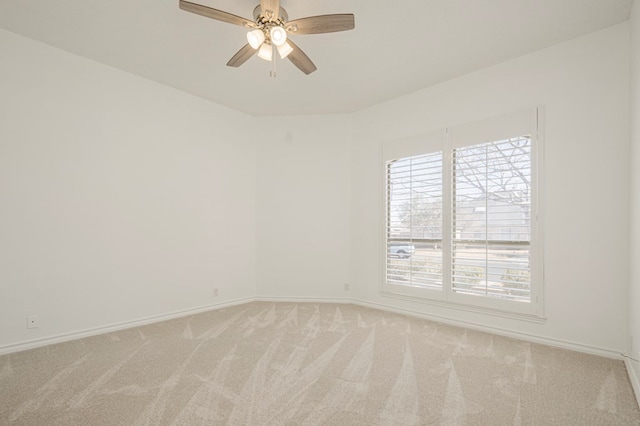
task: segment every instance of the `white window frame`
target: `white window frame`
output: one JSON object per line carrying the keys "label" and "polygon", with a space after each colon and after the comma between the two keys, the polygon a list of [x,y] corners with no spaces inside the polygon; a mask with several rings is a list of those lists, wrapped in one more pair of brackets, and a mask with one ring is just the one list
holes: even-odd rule
{"label": "white window frame", "polygon": [[[383,199],[382,277],[381,293],[386,296],[406,298],[457,308],[537,321],[544,318],[544,309],[543,296],[544,290],[542,249],[543,245],[543,236],[541,218],[541,197],[543,161],[542,119],[540,110],[536,108],[517,112],[468,124],[461,125],[403,139],[389,141],[382,143]],[[451,206],[452,187],[451,158],[453,149],[517,137],[530,134],[531,140],[531,275],[530,302],[519,302],[480,296],[455,293],[451,288],[451,214],[443,214],[443,277],[442,290],[387,283],[386,274],[387,252],[387,162],[394,160],[441,151],[443,158],[443,205]]]}

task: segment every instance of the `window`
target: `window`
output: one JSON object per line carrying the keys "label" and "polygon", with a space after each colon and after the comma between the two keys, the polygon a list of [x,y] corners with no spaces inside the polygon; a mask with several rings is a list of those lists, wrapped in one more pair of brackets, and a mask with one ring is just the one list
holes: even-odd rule
{"label": "window", "polygon": [[451,284],[453,292],[530,302],[531,189],[531,138],[528,134],[516,137],[452,150],[452,187]]}
{"label": "window", "polygon": [[536,172],[539,162],[537,156],[537,113],[525,112],[387,144],[384,150],[385,161],[386,201],[385,291],[405,295],[526,314],[541,314],[540,258],[538,254],[540,242],[537,219]]}
{"label": "window", "polygon": [[[397,284],[439,289],[442,289],[442,237],[443,233],[442,216],[443,165],[441,152],[389,161],[387,169],[387,187],[388,201],[387,228],[387,282]],[[396,256],[402,252],[405,256]]]}

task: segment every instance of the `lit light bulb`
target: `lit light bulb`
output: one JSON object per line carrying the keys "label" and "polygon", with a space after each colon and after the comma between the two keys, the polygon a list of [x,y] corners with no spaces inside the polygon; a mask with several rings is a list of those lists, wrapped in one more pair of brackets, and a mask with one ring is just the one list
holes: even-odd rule
{"label": "lit light bulb", "polygon": [[260,46],[260,50],[258,52],[258,56],[263,59],[269,61],[273,60],[272,59],[273,54],[272,47],[270,44],[265,43]]}
{"label": "lit light bulb", "polygon": [[270,38],[272,43],[276,46],[280,46],[282,45],[286,42],[287,36],[286,32],[284,28],[280,26],[273,26],[270,30]]}
{"label": "lit light bulb", "polygon": [[261,46],[265,39],[265,35],[262,30],[258,29],[253,30],[247,33],[247,38],[248,42],[253,49],[257,49]]}
{"label": "lit light bulb", "polygon": [[279,46],[277,46],[277,49],[281,58],[281,59],[285,59],[293,50],[289,43],[285,41],[285,43]]}

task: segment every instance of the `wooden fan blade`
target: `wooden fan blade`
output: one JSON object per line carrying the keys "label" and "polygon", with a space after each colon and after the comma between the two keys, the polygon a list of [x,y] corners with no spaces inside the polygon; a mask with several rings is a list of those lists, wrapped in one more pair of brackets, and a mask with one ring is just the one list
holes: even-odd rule
{"label": "wooden fan blade", "polygon": [[314,34],[336,32],[354,29],[355,25],[354,14],[332,14],[330,15],[322,15],[303,18],[287,22],[286,27],[287,31],[293,34]]}
{"label": "wooden fan blade", "polygon": [[254,49],[248,44],[247,44],[239,50],[228,62],[226,65],[233,67],[238,67],[244,63],[256,53],[258,49]]}
{"label": "wooden fan blade", "polygon": [[287,57],[292,63],[304,73],[308,75],[315,71],[317,68],[314,64],[304,52],[294,43],[289,39],[287,41],[293,50]]}
{"label": "wooden fan blade", "polygon": [[219,10],[198,4],[183,0],[180,0],[179,5],[180,9],[203,16],[224,22],[250,28],[255,27],[254,22],[248,19]]}
{"label": "wooden fan blade", "polygon": [[266,16],[272,20],[276,20],[278,18],[280,9],[280,0],[260,0],[260,4],[262,12],[262,14]]}

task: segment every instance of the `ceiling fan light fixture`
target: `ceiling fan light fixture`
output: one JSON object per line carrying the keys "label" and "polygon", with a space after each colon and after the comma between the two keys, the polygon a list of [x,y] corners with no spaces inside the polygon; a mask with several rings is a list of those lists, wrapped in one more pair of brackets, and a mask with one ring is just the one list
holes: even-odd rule
{"label": "ceiling fan light fixture", "polygon": [[258,54],[259,57],[267,61],[271,61],[272,60],[273,52],[271,44],[263,43],[260,47]]}
{"label": "ceiling fan light fixture", "polygon": [[276,61],[275,50],[277,49],[281,58],[287,58],[296,67],[306,75],[314,72],[317,68],[308,56],[291,40],[290,36],[300,34],[319,34],[353,30],[355,26],[354,15],[345,13],[311,16],[290,21],[286,11],[280,3],[287,0],[258,0],[259,4],[253,8],[253,20],[248,19],[217,9],[193,2],[195,0],[179,0],[179,8],[185,11],[223,22],[244,27],[246,32],[247,43],[231,57],[226,66],[239,67],[256,54],[264,60],[271,61],[273,65],[271,74],[275,75],[275,65]]}
{"label": "ceiling fan light fixture", "polygon": [[285,43],[286,43],[287,38],[287,34],[285,29],[281,26],[273,26],[270,30],[270,38],[272,43],[276,46],[281,46]]}
{"label": "ceiling fan light fixture", "polygon": [[253,49],[257,49],[262,45],[265,40],[265,36],[262,30],[258,29],[253,30],[247,33],[247,40],[250,45]]}
{"label": "ceiling fan light fixture", "polygon": [[286,42],[281,45],[276,47],[279,53],[281,59],[285,59],[293,50],[293,49],[289,43],[285,41]]}

